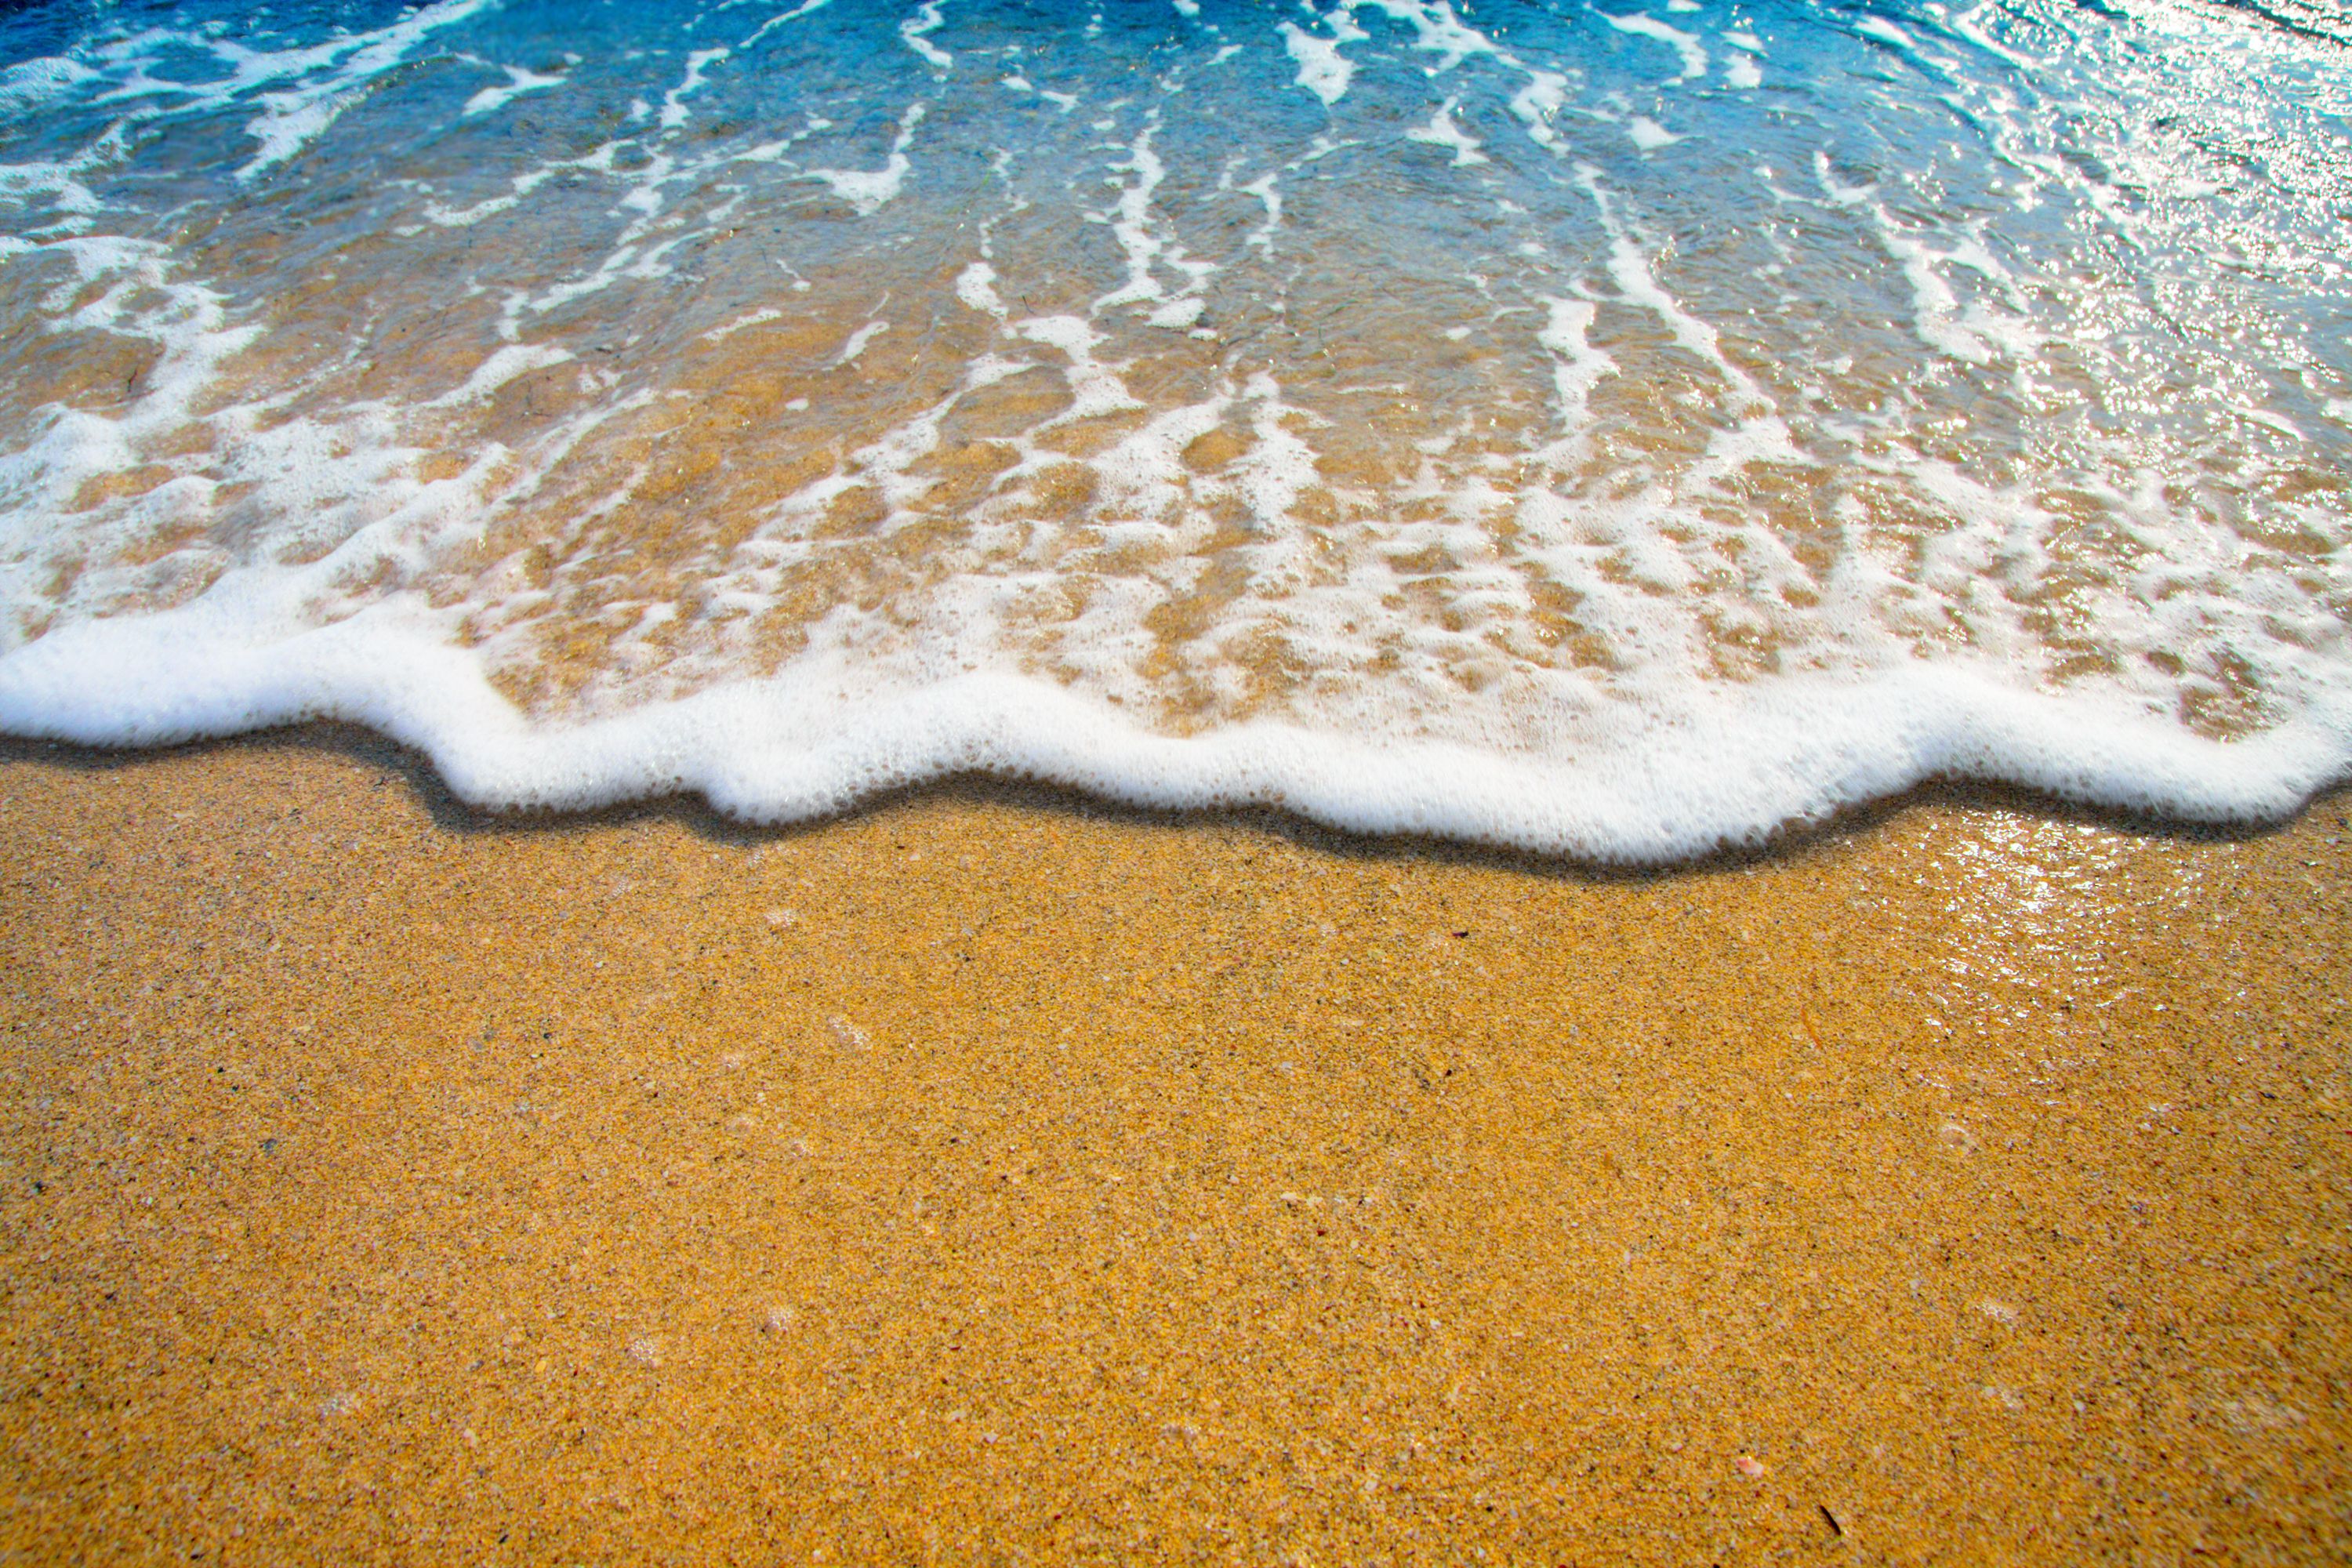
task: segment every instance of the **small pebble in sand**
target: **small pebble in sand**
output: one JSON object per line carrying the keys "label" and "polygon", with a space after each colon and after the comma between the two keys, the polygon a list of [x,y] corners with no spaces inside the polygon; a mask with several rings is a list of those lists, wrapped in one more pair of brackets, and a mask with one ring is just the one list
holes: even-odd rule
{"label": "small pebble in sand", "polygon": [[357,1407],[358,1402],[357,1395],[349,1392],[338,1392],[327,1397],[320,1405],[320,1411],[322,1417],[334,1417],[348,1414]]}
{"label": "small pebble in sand", "polygon": [[663,1361],[662,1345],[658,1337],[648,1335],[632,1340],[626,1348],[627,1353],[632,1359],[646,1366],[660,1366]]}
{"label": "small pebble in sand", "polygon": [[845,1049],[863,1050],[869,1045],[869,1038],[866,1032],[844,1016],[836,1015],[827,1020],[827,1026],[835,1041]]}
{"label": "small pebble in sand", "polygon": [[780,1334],[789,1331],[796,1323],[797,1312],[789,1305],[772,1305],[766,1311],[763,1323],[764,1331],[772,1334]]}
{"label": "small pebble in sand", "polygon": [[1986,1316],[1995,1321],[2006,1325],[2013,1325],[2018,1318],[2015,1309],[2007,1303],[1999,1300],[1988,1299],[1980,1303],[1981,1310]]}
{"label": "small pebble in sand", "polygon": [[776,908],[764,910],[764,920],[771,928],[780,931],[795,926],[798,918],[795,910],[789,908]]}
{"label": "small pebble in sand", "polygon": [[1969,1129],[1958,1122],[1951,1122],[1944,1125],[1938,1133],[1938,1140],[1946,1146],[1962,1153],[1973,1153],[1978,1146],[1975,1137]]}
{"label": "small pebble in sand", "polygon": [[1741,1474],[1751,1479],[1761,1479],[1767,1472],[1768,1467],[1763,1461],[1751,1456],[1743,1454],[1737,1458],[1736,1467]]}

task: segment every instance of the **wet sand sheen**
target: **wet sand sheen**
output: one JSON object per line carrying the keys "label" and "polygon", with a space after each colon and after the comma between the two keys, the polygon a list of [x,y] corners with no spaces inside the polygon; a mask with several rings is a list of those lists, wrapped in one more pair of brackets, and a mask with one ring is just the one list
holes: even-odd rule
{"label": "wet sand sheen", "polygon": [[678,810],[532,826],[467,816],[374,743],[315,734],[118,762],[17,746],[0,763],[6,1089],[0,1141],[0,1436],[13,1477],[0,1537],[32,1558],[304,1561],[1179,1558],[1248,1561],[1739,1561],[1837,1552],[1863,1560],[2329,1559],[2347,1547],[2345,981],[2352,870],[2339,796],[2278,834],[2229,841],[2144,836],[1991,801],[1916,803],[1754,864],[1615,879],[1244,820],[1160,821],[992,787],[949,787],[797,832],[750,836]]}

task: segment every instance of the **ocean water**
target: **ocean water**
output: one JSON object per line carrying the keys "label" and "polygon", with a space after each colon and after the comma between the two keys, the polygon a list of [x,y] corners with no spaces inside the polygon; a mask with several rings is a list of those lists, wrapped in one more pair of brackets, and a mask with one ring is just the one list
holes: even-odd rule
{"label": "ocean water", "polygon": [[2284,815],[2352,765],[2352,13],[2311,0],[1751,0],[1030,3],[1002,0],[37,1],[0,19],[0,730],[136,745],[333,715],[417,745],[469,800],[565,808],[679,789],[762,821],[833,812],[875,791],[968,769],[1045,778],[1144,804],[1268,803],[1353,828],[1453,835],[1594,858],[1664,860],[1758,837],[1939,774],[1983,777],[2189,818]]}

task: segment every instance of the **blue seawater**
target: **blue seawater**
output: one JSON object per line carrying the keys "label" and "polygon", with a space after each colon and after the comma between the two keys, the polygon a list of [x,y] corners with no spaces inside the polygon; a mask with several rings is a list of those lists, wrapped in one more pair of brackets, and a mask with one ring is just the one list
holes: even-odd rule
{"label": "blue seawater", "polygon": [[1012,0],[437,0],[434,5],[38,0],[0,22],[0,730],[138,745],[327,716],[356,720],[423,749],[467,799],[561,808],[680,789],[762,821],[831,812],[876,790],[968,769],[1034,776],[1162,805],[1265,801],[1353,828],[1459,836],[1595,858],[1664,860],[1759,837],[1937,775],[1975,776],[2189,818],[2285,815],[2352,763],[2352,21],[2334,6],[2172,0],[1713,0],[1033,3]]}

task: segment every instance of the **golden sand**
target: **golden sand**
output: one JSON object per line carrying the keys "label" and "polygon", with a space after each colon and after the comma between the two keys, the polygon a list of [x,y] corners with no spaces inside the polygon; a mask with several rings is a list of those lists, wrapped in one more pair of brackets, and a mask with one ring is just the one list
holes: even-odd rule
{"label": "golden sand", "polygon": [[2331,1560],[2352,1552],[2346,1264],[2352,851],[2339,798],[2283,832],[2236,839],[2137,832],[1990,798],[1922,800],[1758,860],[1663,876],[1601,876],[1470,852],[1350,840],[1266,818],[1164,820],[994,785],[940,788],[805,830],[745,833],[680,807],[535,825],[469,816],[387,747],[324,731],[127,760],[19,747],[0,755],[0,1553],[14,1561],[402,1562],[1206,1560],[1257,1563]]}

